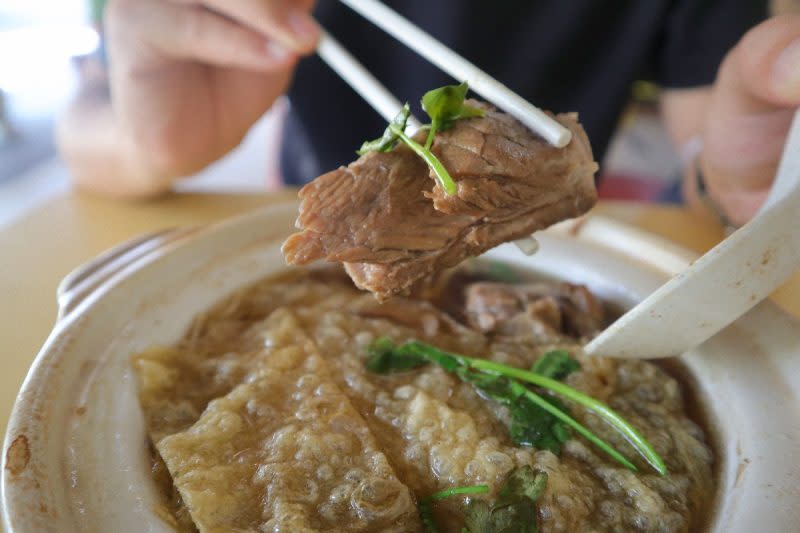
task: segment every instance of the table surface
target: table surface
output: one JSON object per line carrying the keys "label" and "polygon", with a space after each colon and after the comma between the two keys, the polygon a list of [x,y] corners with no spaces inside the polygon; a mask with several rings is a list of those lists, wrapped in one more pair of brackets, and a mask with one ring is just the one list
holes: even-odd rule
{"label": "table surface", "polygon": [[[3,370],[0,374],[0,427],[4,430],[16,394],[33,359],[52,328],[56,315],[55,290],[60,280],[70,271],[102,251],[137,235],[165,228],[206,224],[278,201],[294,197],[294,190],[268,195],[220,195],[176,194],[157,201],[137,203],[125,203],[96,198],[72,192],[63,192],[0,230],[0,354]],[[710,220],[681,208],[627,203],[601,203],[595,211],[666,238],[697,252],[705,252],[723,237],[721,229]],[[800,318],[800,273],[775,292],[773,299],[787,311]]]}

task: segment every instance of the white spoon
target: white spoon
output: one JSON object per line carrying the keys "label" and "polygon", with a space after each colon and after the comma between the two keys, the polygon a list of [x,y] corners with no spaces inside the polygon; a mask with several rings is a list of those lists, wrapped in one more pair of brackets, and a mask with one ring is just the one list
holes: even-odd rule
{"label": "white spoon", "polygon": [[700,344],[737,319],[765,298],[800,267],[800,109],[795,114],[772,189],[765,204],[754,218],[630,310],[585,346],[585,352],[591,355],[626,358],[658,358],[678,355]]}

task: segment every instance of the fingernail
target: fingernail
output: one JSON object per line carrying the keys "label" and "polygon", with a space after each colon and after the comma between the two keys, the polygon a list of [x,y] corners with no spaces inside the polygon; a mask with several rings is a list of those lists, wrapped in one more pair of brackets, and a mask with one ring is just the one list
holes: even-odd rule
{"label": "fingernail", "polygon": [[779,55],[773,67],[772,78],[773,92],[780,98],[790,100],[794,100],[800,98],[800,38],[789,44]]}
{"label": "fingernail", "polygon": [[292,32],[297,40],[303,45],[310,45],[314,43],[318,35],[318,27],[309,14],[297,11],[289,14],[287,20]]}
{"label": "fingernail", "polygon": [[290,52],[280,44],[274,41],[270,40],[266,42],[265,48],[267,55],[274,61],[277,63],[281,63],[285,61],[290,56]]}

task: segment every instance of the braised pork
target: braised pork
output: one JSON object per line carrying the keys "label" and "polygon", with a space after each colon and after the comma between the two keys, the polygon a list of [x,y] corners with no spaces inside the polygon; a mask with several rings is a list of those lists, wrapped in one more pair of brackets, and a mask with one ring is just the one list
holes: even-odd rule
{"label": "braised pork", "polygon": [[283,252],[288,263],[302,265],[321,259],[344,263],[346,270],[358,287],[373,292],[379,300],[406,292],[417,282],[434,272],[456,265],[466,258],[477,255],[501,243],[521,238],[561,220],[578,216],[594,205],[596,197],[593,175],[597,168],[585,133],[574,114],[557,115],[555,119],[573,132],[573,141],[563,149],[555,148],[511,117],[480,103],[471,102],[487,109],[484,117],[457,121],[452,128],[437,134],[432,149],[459,186],[456,195],[448,196],[434,178],[425,162],[403,144],[387,153],[368,153],[349,165],[322,175],[300,190],[301,206],[296,226],[301,230],[284,243]]}
{"label": "braised pork", "polygon": [[523,337],[527,336],[548,337],[566,336],[574,338],[584,338],[594,335],[603,328],[604,308],[584,286],[565,283],[531,283],[516,285],[493,282],[477,282],[465,288],[466,316],[471,326],[480,331],[506,337]]}

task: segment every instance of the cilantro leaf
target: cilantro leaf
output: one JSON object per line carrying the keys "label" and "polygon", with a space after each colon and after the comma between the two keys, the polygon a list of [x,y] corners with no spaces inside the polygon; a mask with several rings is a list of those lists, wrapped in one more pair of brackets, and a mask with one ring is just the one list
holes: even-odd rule
{"label": "cilantro leaf", "polygon": [[511,408],[512,421],[509,429],[512,440],[515,444],[548,450],[557,455],[561,453],[561,446],[569,437],[569,433],[565,425],[555,417],[527,399],[521,398],[516,406]]}
{"label": "cilantro leaf", "polygon": [[536,514],[535,506],[526,502],[519,503],[493,510],[492,515],[492,524],[486,533],[537,533]]}
{"label": "cilantro leaf", "polygon": [[545,490],[548,478],[545,472],[535,472],[529,465],[513,470],[499,492],[497,499],[492,506],[482,500],[473,500],[468,504],[465,514],[465,530],[469,533],[536,533],[537,528],[535,503]]}
{"label": "cilantro leaf", "polygon": [[447,195],[455,195],[458,191],[457,184],[444,166],[430,150],[434,135],[439,130],[451,127],[454,121],[458,119],[484,116],[484,110],[464,104],[464,98],[468,89],[466,82],[459,85],[445,86],[427,92],[422,99],[422,106],[431,117],[432,121],[426,142],[423,146],[407,135],[405,131],[410,114],[410,110],[407,102],[389,124],[380,138],[364,142],[357,153],[363,155],[369,152],[388,152],[395,148],[400,141],[406,144],[411,150],[425,161],[433,172],[441,187]]}
{"label": "cilantro leaf", "polygon": [[504,485],[499,492],[495,507],[500,507],[516,503],[525,499],[535,502],[542,494],[546,488],[548,477],[546,473],[533,470],[528,464],[511,472]]}
{"label": "cilantro leaf", "polygon": [[491,508],[488,502],[484,500],[478,500],[476,499],[469,502],[466,509],[465,518],[465,528],[467,532],[471,533],[488,532],[492,526],[492,519]]}
{"label": "cilantro leaf", "polygon": [[580,369],[580,364],[574,359],[570,357],[569,353],[565,350],[555,350],[547,352],[533,364],[531,371],[554,380],[562,380],[572,373]]}
{"label": "cilantro leaf", "polygon": [[[391,341],[381,341],[371,353],[366,365],[378,372],[387,373],[397,370],[405,370],[429,363],[435,363],[447,371],[456,373],[462,380],[472,383],[485,395],[508,406],[512,413],[512,431],[516,440],[528,439],[532,442],[540,442],[539,446],[559,447],[568,437],[567,425],[629,470],[636,472],[637,467],[611,446],[567,414],[561,402],[550,396],[544,397],[528,388],[529,384],[559,395],[576,403],[595,413],[622,435],[635,450],[661,475],[668,473],[664,461],[646,439],[629,423],[607,405],[556,380],[538,373],[501,364],[490,360],[471,357],[444,351],[424,342],[412,341],[396,347]],[[548,429],[543,430],[542,416],[529,404],[533,404],[554,418]]]}
{"label": "cilantro leaf", "polygon": [[421,105],[432,121],[425,145],[426,149],[430,148],[436,131],[447,129],[452,126],[455,120],[466,118],[481,117],[485,114],[482,109],[464,104],[465,97],[468,90],[467,81],[460,84],[444,86],[427,92],[421,99]]}
{"label": "cilantro leaf", "polygon": [[432,501],[428,499],[423,499],[418,504],[418,513],[424,527],[424,531],[427,533],[439,533],[439,529],[433,516],[432,505]]}
{"label": "cilantro leaf", "polygon": [[447,85],[429,91],[424,94],[421,100],[422,107],[431,118],[433,120],[437,120],[443,122],[457,117],[464,107],[464,102],[468,89],[468,85],[465,81],[458,85]]}
{"label": "cilantro leaf", "polygon": [[381,337],[372,342],[368,349],[368,358],[366,364],[367,369],[378,374],[386,374],[403,371],[411,369],[428,364],[428,360],[421,356],[408,350],[402,351],[398,350],[396,345],[388,337]]}
{"label": "cilantro leaf", "polygon": [[395,348],[398,353],[406,355],[412,355],[423,358],[429,362],[437,364],[445,370],[449,372],[457,372],[467,365],[466,358],[440,350],[431,345],[417,341],[412,341]]}
{"label": "cilantro leaf", "polygon": [[[523,392],[524,387],[505,378],[483,374],[478,372],[461,370],[457,374],[463,381],[471,383],[479,390],[482,395],[498,402],[509,408],[511,418],[509,433],[514,444],[549,450],[556,454],[560,454],[561,444],[568,439],[569,434],[562,422],[533,402]],[[547,401],[554,400],[559,408],[563,407],[556,398],[543,398]]]}
{"label": "cilantro leaf", "polygon": [[422,158],[434,173],[444,191],[449,195],[455,195],[458,189],[457,185],[441,162],[428,148],[421,145],[408,136],[405,132],[410,114],[410,109],[407,102],[385,130],[381,138],[364,142],[357,152],[358,156],[371,152],[388,152],[394,149],[399,142],[403,142],[417,155]]}
{"label": "cilantro leaf", "polygon": [[375,151],[380,152],[387,152],[392,150],[396,145],[400,139],[397,130],[404,131],[406,128],[407,122],[410,115],[410,109],[407,102],[401,109],[386,129],[380,138],[370,141],[365,141],[357,152],[358,155],[363,155],[369,152]]}
{"label": "cilantro leaf", "polygon": [[489,487],[486,485],[474,485],[472,486],[454,487],[437,492],[421,500],[418,505],[418,511],[426,531],[426,533],[438,533],[438,528],[433,517],[432,508],[433,503],[456,495],[466,495],[481,494],[489,492]]}

